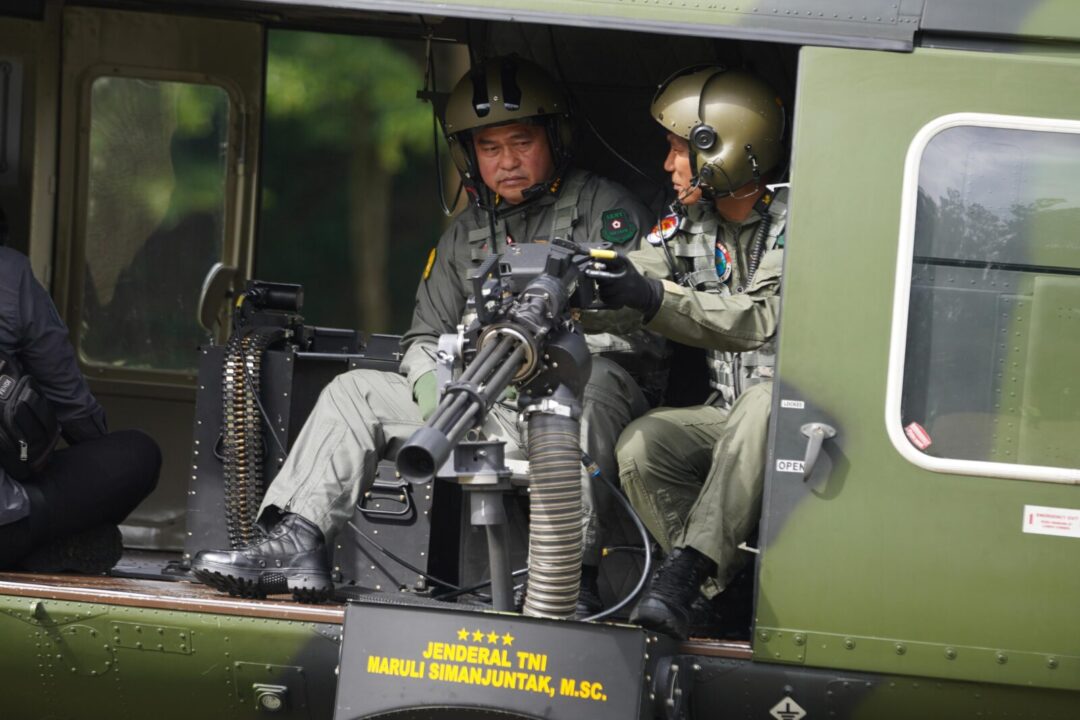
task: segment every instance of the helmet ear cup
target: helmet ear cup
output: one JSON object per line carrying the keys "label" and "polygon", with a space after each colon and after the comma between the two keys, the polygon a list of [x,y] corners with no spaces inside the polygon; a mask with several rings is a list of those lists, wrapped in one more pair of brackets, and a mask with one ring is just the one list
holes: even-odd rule
{"label": "helmet ear cup", "polygon": [[706,152],[714,150],[717,144],[718,138],[716,130],[711,126],[704,123],[700,123],[691,129],[689,135],[689,142],[693,149],[698,152]]}

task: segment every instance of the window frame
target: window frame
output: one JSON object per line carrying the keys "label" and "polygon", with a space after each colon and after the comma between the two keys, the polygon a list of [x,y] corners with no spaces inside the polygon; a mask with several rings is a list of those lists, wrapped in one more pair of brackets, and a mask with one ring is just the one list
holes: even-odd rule
{"label": "window frame", "polygon": [[[227,147],[225,162],[225,187],[223,201],[223,234],[220,260],[229,264],[238,252],[241,211],[238,205],[246,157],[246,113],[241,90],[230,78],[205,73],[131,66],[111,63],[100,63],[88,67],[79,80],[79,124],[77,156],[79,165],[75,190],[75,218],[70,267],[72,281],[69,302],[72,326],[82,323],[84,315],[84,289],[86,265],[86,235],[89,220],[90,130],[92,119],[92,88],[97,79],[108,77],[210,86],[224,91],[228,100]],[[198,354],[193,352],[193,366],[188,370],[126,367],[92,362],[83,354],[82,334],[77,327],[69,327],[81,370],[87,377],[101,380],[144,383],[182,388],[195,387],[198,370]]]}
{"label": "window frame", "polygon": [[980,113],[955,113],[935,118],[918,130],[909,146],[904,165],[895,282],[886,389],[885,424],[889,440],[903,458],[918,467],[938,473],[1035,481],[1062,484],[1080,484],[1080,468],[1069,468],[978,460],[936,457],[924,453],[911,444],[904,431],[901,412],[913,263],[918,190],[922,159],[929,143],[940,133],[956,127],[979,127],[1012,130],[1080,134],[1080,120],[1059,119]]}

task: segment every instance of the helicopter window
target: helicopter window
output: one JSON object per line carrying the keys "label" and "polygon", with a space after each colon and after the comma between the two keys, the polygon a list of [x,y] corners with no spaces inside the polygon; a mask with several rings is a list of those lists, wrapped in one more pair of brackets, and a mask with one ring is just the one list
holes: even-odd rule
{"label": "helicopter window", "polygon": [[193,370],[196,359],[195,347],[206,338],[195,319],[200,282],[222,251],[226,194],[229,102],[228,92],[217,86],[127,77],[106,76],[95,79],[90,89],[90,119],[84,243],[82,249],[85,265],[78,342],[82,361],[91,366],[183,371]]}
{"label": "helicopter window", "polygon": [[1080,123],[986,116],[953,116],[925,129],[908,154],[905,203],[891,368],[889,430],[897,449],[918,464],[939,471],[1068,482],[1080,478],[1080,376],[1075,371],[1075,358],[1080,356],[1080,245],[1075,240],[1080,221]]}

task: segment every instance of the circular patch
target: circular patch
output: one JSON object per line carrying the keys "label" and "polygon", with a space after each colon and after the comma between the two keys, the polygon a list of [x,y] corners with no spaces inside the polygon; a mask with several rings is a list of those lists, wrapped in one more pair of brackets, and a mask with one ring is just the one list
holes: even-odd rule
{"label": "circular patch", "polygon": [[662,245],[664,241],[669,239],[675,235],[679,228],[679,217],[673,214],[662,218],[660,223],[653,227],[647,239],[650,244],[657,246]]}
{"label": "circular patch", "polygon": [[732,266],[730,253],[724,244],[718,239],[715,246],[715,262],[717,274],[721,282],[726,282],[730,277],[732,273]]}

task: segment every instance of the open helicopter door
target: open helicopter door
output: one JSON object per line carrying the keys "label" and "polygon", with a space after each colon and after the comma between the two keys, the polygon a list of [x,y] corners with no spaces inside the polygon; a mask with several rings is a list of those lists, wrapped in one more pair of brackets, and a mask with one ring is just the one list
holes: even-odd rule
{"label": "open helicopter door", "polygon": [[167,461],[190,456],[199,347],[210,338],[197,321],[198,296],[205,276],[217,261],[240,269],[238,283],[249,274],[263,71],[264,29],[257,24],[184,16],[70,7],[63,9],[62,113],[55,291],[93,391],[106,408],[112,428],[137,427],[154,436],[167,460],[157,489],[128,519],[124,529],[129,545],[174,549],[183,546],[185,496],[189,476],[184,462]]}

